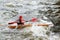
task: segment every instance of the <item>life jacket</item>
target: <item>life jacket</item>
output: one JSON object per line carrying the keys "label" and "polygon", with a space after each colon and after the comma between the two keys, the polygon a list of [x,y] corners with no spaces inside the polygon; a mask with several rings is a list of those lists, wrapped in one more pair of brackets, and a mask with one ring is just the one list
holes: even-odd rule
{"label": "life jacket", "polygon": [[24,21],[22,16],[19,16],[19,20],[18,25],[20,24],[24,24],[25,21]]}

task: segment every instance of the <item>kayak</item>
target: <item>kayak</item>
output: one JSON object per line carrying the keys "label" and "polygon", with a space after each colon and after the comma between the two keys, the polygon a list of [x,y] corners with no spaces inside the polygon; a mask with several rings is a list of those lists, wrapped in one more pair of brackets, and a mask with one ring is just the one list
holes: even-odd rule
{"label": "kayak", "polygon": [[[28,27],[32,27],[33,25],[34,24],[30,24],[18,25],[14,24],[16,25],[13,24],[11,25],[9,25],[8,28],[13,29],[20,29]],[[46,27],[44,26],[48,27],[50,25],[48,24],[37,24],[34,26],[39,26],[37,27],[41,26]]]}
{"label": "kayak", "polygon": [[14,24],[16,25],[13,24],[11,25],[9,25],[8,28],[13,29],[21,29],[27,27],[31,27],[32,25],[33,24],[28,24],[22,25],[18,25]]}

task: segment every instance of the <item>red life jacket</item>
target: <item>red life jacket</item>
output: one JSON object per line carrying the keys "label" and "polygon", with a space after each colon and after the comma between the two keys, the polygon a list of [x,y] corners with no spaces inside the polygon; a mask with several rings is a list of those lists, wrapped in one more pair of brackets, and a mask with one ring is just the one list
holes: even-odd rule
{"label": "red life jacket", "polygon": [[23,20],[23,16],[19,16],[19,22],[23,24],[24,24],[25,20]]}

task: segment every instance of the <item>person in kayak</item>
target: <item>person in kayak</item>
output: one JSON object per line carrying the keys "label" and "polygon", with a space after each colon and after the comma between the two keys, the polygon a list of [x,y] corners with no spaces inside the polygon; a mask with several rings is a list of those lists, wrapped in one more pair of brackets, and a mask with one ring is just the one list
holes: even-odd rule
{"label": "person in kayak", "polygon": [[23,19],[23,16],[19,16],[19,19],[13,22],[9,22],[8,24],[12,24],[17,23],[19,25],[24,25],[25,22],[36,22],[37,20],[37,18],[32,18],[31,20],[27,21]]}
{"label": "person in kayak", "polygon": [[17,24],[20,25],[24,25],[24,21],[22,16],[19,16],[19,18]]}
{"label": "person in kayak", "polygon": [[[7,23],[10,25],[8,27],[11,29],[16,29],[14,28],[19,29],[21,29],[27,27],[32,27],[33,24],[28,24],[30,23],[26,24],[24,23],[27,22],[37,22],[39,20],[36,18],[32,18],[31,20],[27,21],[23,19],[23,16],[19,16],[18,20],[14,21],[15,22],[11,22]],[[48,26],[48,24],[39,24],[41,23],[37,24],[37,26]]]}

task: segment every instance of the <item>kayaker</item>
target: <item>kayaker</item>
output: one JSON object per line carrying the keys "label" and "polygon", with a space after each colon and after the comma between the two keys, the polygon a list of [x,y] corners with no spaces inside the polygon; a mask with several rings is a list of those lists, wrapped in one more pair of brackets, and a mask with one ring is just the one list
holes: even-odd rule
{"label": "kayaker", "polygon": [[20,25],[24,25],[24,21],[22,16],[19,16],[19,18],[17,24]]}

